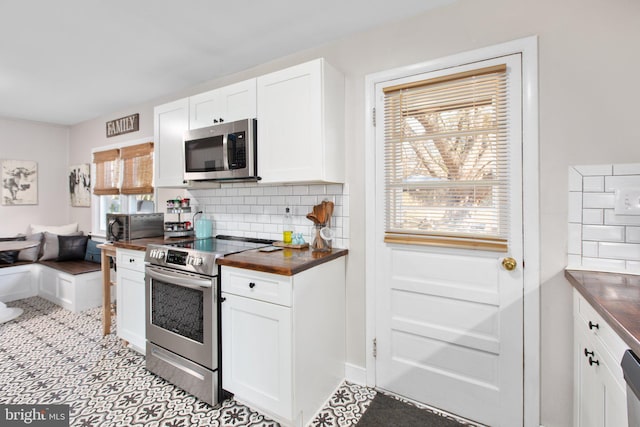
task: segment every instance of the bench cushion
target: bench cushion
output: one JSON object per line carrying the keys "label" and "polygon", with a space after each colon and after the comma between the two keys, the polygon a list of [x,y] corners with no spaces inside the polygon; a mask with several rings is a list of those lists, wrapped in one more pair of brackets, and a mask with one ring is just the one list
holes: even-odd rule
{"label": "bench cushion", "polygon": [[46,260],[38,262],[41,264],[57,270],[73,275],[75,275],[92,272],[99,271],[101,270],[101,265],[96,263],[83,260],[55,261]]}

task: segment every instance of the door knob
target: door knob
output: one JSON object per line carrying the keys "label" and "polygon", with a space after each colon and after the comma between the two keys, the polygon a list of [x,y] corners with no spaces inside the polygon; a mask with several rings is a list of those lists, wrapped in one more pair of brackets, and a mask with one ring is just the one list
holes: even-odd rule
{"label": "door knob", "polygon": [[517,265],[517,261],[513,258],[509,257],[505,257],[502,261],[502,265],[506,271],[514,271]]}

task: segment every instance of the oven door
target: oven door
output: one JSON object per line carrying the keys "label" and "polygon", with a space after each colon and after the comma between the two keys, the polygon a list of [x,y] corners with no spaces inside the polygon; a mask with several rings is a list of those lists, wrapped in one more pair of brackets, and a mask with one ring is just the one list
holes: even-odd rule
{"label": "oven door", "polygon": [[204,276],[161,267],[147,265],[145,271],[146,340],[147,341],[215,371],[218,367],[217,312],[216,308],[217,277]]}

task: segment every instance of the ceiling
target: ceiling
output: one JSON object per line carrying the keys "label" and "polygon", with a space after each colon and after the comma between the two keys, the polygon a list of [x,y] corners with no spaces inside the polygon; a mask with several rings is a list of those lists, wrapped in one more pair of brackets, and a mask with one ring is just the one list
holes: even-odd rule
{"label": "ceiling", "polygon": [[0,116],[71,125],[170,94],[209,80],[243,70],[274,59],[389,22],[399,20],[451,2],[446,0],[325,0],[318,2],[295,0],[235,0],[231,1],[201,0],[178,1],[172,0],[1,0],[0,8]]}

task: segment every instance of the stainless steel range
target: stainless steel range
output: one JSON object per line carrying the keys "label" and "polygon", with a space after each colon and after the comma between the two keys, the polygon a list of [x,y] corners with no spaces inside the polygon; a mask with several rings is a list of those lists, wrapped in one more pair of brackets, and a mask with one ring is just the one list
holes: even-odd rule
{"label": "stainless steel range", "polygon": [[215,260],[222,256],[268,245],[273,242],[267,240],[238,238],[229,236],[216,236],[216,238],[200,239],[162,245],[148,245],[145,256],[146,358],[146,368],[211,405],[216,405],[221,399],[220,303],[219,268]]}

